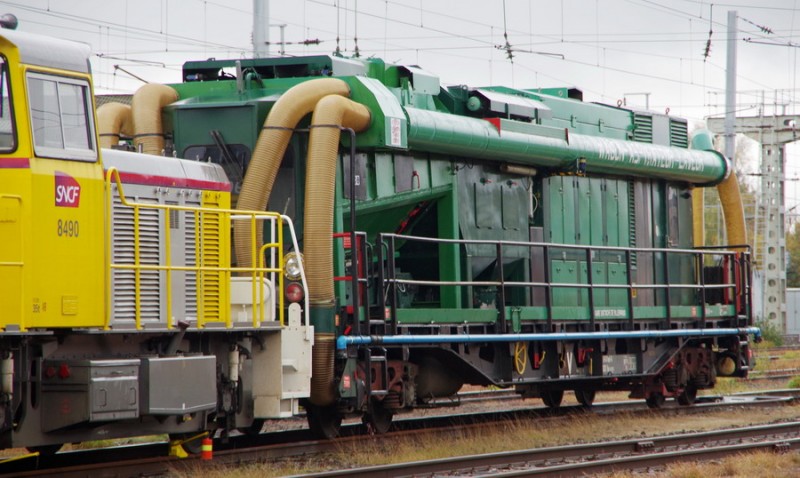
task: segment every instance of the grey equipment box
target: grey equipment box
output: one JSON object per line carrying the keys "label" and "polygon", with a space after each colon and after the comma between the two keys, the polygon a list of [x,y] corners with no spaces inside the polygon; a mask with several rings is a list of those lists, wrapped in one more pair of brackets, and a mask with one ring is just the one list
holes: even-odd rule
{"label": "grey equipment box", "polygon": [[216,367],[216,356],[180,356],[161,358],[142,358],[141,363],[142,390],[141,395],[141,415],[179,415],[201,411],[215,409],[217,404]]}
{"label": "grey equipment box", "polygon": [[122,360],[46,360],[42,362],[42,404],[43,416],[42,427],[43,431],[49,431],[84,422],[97,422],[135,418],[139,418],[139,388],[138,375],[140,363],[139,359],[126,359]]}

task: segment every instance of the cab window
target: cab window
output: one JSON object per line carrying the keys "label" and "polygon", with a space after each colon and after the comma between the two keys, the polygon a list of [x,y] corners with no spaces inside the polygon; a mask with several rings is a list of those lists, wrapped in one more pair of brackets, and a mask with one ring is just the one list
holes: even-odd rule
{"label": "cab window", "polygon": [[16,149],[16,137],[14,125],[12,104],[8,78],[8,65],[4,58],[0,55],[0,152],[10,152]]}
{"label": "cab window", "polygon": [[94,139],[88,81],[31,73],[27,77],[35,152],[37,156],[86,161],[95,161],[97,156]]}

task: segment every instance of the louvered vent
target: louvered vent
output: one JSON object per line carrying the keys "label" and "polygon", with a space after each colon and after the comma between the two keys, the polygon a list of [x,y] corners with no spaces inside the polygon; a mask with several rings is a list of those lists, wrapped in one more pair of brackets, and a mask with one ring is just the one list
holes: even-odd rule
{"label": "louvered vent", "polygon": [[[196,221],[195,217],[197,213],[184,210],[183,214],[184,218],[185,236],[185,266],[196,266],[197,262],[196,237],[195,227]],[[193,271],[187,271],[185,283],[185,297],[186,295],[185,312],[187,317],[197,318],[197,273]],[[193,207],[200,207],[200,202],[187,202],[185,205]]]}
{"label": "louvered vent", "polygon": [[[113,214],[112,260],[114,264],[133,265],[135,261],[134,209],[122,205],[118,197],[114,197]],[[135,271],[131,269],[115,269],[112,272],[113,313],[114,321],[135,321],[136,313],[136,290]],[[159,211],[154,209],[140,209],[139,220],[139,262],[143,265],[160,265],[160,230]],[[142,322],[159,321],[160,317],[161,285],[160,272],[143,270],[140,273],[140,316]],[[155,201],[139,197],[138,201],[144,203],[157,203]]]}
{"label": "louvered vent", "polygon": [[[169,209],[170,228],[173,230],[180,230],[181,226],[180,217],[181,219],[181,212],[176,209]],[[179,204],[176,202],[171,202],[169,201],[165,203],[170,206],[176,206]]]}
{"label": "louvered vent", "polygon": [[687,123],[684,121],[670,118],[670,145],[675,147],[688,148],[689,143],[688,138],[688,130]]}
{"label": "louvered vent", "polygon": [[634,113],[634,120],[633,141],[645,143],[652,143],[653,139],[653,121],[651,116]]}
{"label": "louvered vent", "polygon": [[[200,234],[201,238],[200,264],[204,267],[222,267],[223,259],[221,245],[222,219],[220,213],[205,212],[200,214],[201,220]],[[215,322],[223,320],[222,309],[223,296],[222,281],[224,275],[220,272],[206,271],[201,273],[200,285],[202,306],[201,310],[203,322]],[[213,205],[207,203],[203,205],[208,207]]]}
{"label": "louvered vent", "polygon": [[[633,180],[628,180],[628,205],[629,239],[629,247],[635,248],[637,243],[636,214],[636,207],[635,188]],[[631,267],[636,267],[637,263],[637,254],[633,251],[630,255],[631,259]]]}

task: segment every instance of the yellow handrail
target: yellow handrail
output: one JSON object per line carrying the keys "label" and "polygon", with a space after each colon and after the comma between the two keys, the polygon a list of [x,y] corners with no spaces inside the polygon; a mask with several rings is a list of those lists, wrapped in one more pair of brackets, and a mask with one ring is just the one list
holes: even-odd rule
{"label": "yellow handrail", "polygon": [[[220,283],[229,280],[232,273],[249,273],[253,280],[253,326],[258,327],[265,317],[263,287],[256,287],[256,282],[263,283],[266,274],[278,274],[278,290],[273,292],[278,296],[278,313],[281,326],[285,326],[284,317],[283,277],[284,273],[283,252],[283,227],[277,227],[277,241],[265,244],[261,248],[261,259],[258,267],[235,267],[221,265],[207,266],[202,264],[200,242],[202,217],[203,213],[227,216],[229,219],[238,220],[249,219],[251,223],[251,233],[255,234],[257,221],[270,221],[273,225],[282,223],[284,218],[281,214],[273,212],[236,210],[232,209],[159,204],[138,203],[129,200],[125,195],[118,168],[110,167],[105,174],[108,193],[108,222],[110,228],[113,224],[113,198],[112,185],[116,185],[118,197],[121,204],[134,210],[134,264],[117,264],[112,261],[112,248],[113,234],[108,232],[106,250],[109,267],[109,284],[112,270],[133,270],[135,281],[135,329],[141,329],[141,271],[166,271],[166,299],[167,327],[172,329],[172,273],[178,271],[195,272],[198,286],[198,298],[203,296],[204,273],[220,273]],[[140,249],[139,213],[143,209],[165,210],[165,260],[163,265],[141,264]],[[185,211],[195,214],[195,266],[180,266],[171,264],[172,257],[170,223],[170,211]],[[271,248],[278,251],[277,267],[265,267],[264,262],[264,252]],[[198,300],[198,327],[202,327],[204,321],[199,318],[205,315],[203,300]],[[232,324],[230,314],[223,312],[226,327],[230,328]],[[108,288],[107,304],[112,304],[110,287]],[[110,327],[111,313],[106,318],[106,328]],[[230,297],[226,304],[220,304],[230,310]],[[257,241],[252,240],[253,250]],[[228,231],[219,231],[222,235]]]}
{"label": "yellow handrail", "polygon": [[[21,261],[0,261],[0,267],[13,267],[22,269],[25,265],[24,261],[20,260]],[[23,199],[21,195],[0,194],[0,199],[9,199],[17,201],[19,204],[19,210],[22,210]],[[20,281],[20,287],[19,292],[20,294],[18,304],[19,302],[21,308],[24,302],[25,292],[25,281],[24,279]],[[21,225],[19,229],[19,243],[24,246],[25,243],[24,227]],[[18,325],[20,330],[26,330],[25,321],[25,315],[23,312],[19,318],[19,323]],[[24,252],[20,250],[20,255],[24,257]]]}

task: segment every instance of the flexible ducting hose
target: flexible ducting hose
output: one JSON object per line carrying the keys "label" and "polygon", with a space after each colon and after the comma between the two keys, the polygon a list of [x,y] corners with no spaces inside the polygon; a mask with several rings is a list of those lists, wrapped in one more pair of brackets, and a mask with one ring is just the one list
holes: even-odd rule
{"label": "flexible ducting hose", "polygon": [[160,84],[146,84],[138,89],[135,93],[132,100],[132,107],[134,130],[134,145],[138,151],[141,145],[142,152],[148,154],[161,155],[165,145],[161,114],[163,107],[178,100],[178,94],[173,88]]}
{"label": "flexible ducting hose", "polygon": [[737,176],[733,170],[730,175],[717,186],[726,226],[727,239],[727,243],[733,245],[742,245],[747,244],[747,233],[745,224],[744,213]]}
{"label": "flexible ducting hose", "polygon": [[[348,96],[350,91],[348,85],[342,80],[331,78],[323,78],[303,82],[291,88],[281,95],[270,110],[258,139],[243,182],[236,209],[262,211],[266,209],[274,182],[294,128],[304,116],[312,112],[318,101],[325,96],[332,95]],[[253,267],[253,261],[250,224],[245,221],[234,221],[234,246],[238,267]],[[257,225],[255,250],[259,250],[263,239],[262,225],[259,221]]]}
{"label": "flexible ducting hose", "polygon": [[[742,245],[747,244],[747,233],[745,224],[744,215],[737,176],[733,170],[727,178],[717,185],[717,189],[722,207],[726,230],[727,245]],[[705,246],[704,199],[703,194],[704,190],[700,188],[694,188],[692,197],[693,211],[694,243],[696,247]]]}
{"label": "flexible ducting hose", "polygon": [[333,217],[336,169],[340,137],[339,126],[359,132],[364,130],[370,125],[370,111],[364,106],[341,96],[329,95],[318,101],[313,113],[309,143],[305,192],[304,239],[304,258],[309,290],[309,302],[317,322],[315,326],[315,343],[312,355],[311,403],[321,406],[331,405],[335,399],[333,380],[334,345],[333,320],[335,302],[333,272]]}
{"label": "flexible ducting hose", "polygon": [[330,95],[320,100],[314,111],[309,142],[305,196],[304,237],[304,253],[311,304],[333,304],[335,300],[333,280],[332,247],[334,195],[337,157],[339,148],[340,132],[339,126],[359,132],[367,128],[370,122],[370,112],[365,106],[343,97]]}
{"label": "flexible ducting hose", "polygon": [[111,102],[103,105],[97,108],[98,127],[100,146],[102,148],[110,148],[118,144],[121,135],[132,136],[134,132],[132,118],[131,106],[121,103]]}
{"label": "flexible ducting hose", "polygon": [[[729,163],[729,174],[717,185],[717,189],[722,207],[726,226],[727,244],[734,245],[742,245],[747,244],[747,234],[745,225],[744,212],[740,193],[738,180],[733,168]],[[703,243],[697,244],[698,237],[697,228],[704,230],[704,208],[702,203],[698,203],[694,196],[702,196],[702,191],[695,190],[696,195],[693,195],[693,225],[695,229],[695,245],[700,246],[705,245],[703,233]],[[696,131],[692,138],[692,149],[698,150],[713,151],[721,157],[723,156],[714,150],[711,133],[705,130]]]}

